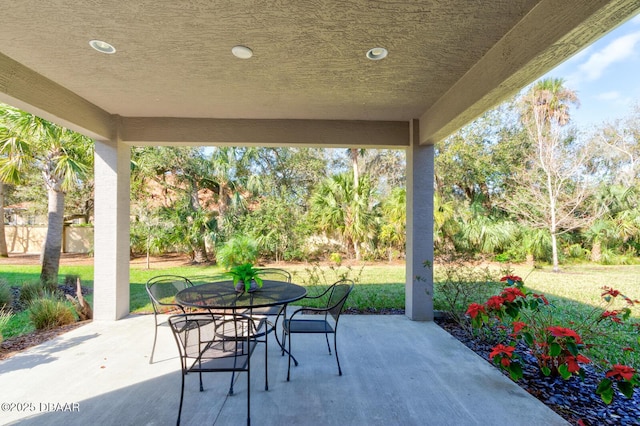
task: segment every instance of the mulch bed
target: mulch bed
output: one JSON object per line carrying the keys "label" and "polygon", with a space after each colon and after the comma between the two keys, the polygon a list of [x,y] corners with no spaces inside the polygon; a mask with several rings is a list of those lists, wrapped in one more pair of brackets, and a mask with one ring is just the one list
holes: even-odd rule
{"label": "mulch bed", "polygon": [[[586,376],[584,382],[576,377],[566,380],[560,377],[556,378],[546,377],[540,373],[534,358],[521,350],[517,350],[525,362],[524,377],[516,383],[553,410],[573,425],[582,425],[586,426],[597,425],[640,425],[640,391],[636,390],[632,399],[628,399],[621,394],[617,394],[610,405],[606,405],[595,392],[602,375],[592,368],[586,367]],[[437,318],[436,323],[488,362],[490,353],[493,345],[473,338],[455,322],[444,318]]]}

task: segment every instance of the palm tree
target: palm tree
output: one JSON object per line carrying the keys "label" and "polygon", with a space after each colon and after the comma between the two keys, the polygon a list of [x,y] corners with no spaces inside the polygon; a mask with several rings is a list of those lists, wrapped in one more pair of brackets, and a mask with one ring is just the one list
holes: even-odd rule
{"label": "palm tree", "polygon": [[62,247],[65,195],[75,185],[79,184],[89,171],[93,152],[93,140],[68,129],[59,126],[31,114],[9,106],[0,106],[0,126],[5,128],[0,144],[0,180],[6,183],[17,184],[21,182],[21,174],[29,167],[36,167],[43,177],[48,194],[48,226],[41,256],[41,281],[48,284],[57,283],[59,264]]}
{"label": "palm tree", "polygon": [[356,260],[360,260],[362,244],[372,240],[376,223],[376,212],[377,206],[373,205],[373,191],[368,175],[362,175],[356,192],[352,174],[348,173],[343,174],[335,175],[323,181],[312,197],[311,202],[314,209],[318,227],[325,232],[335,233],[342,237],[348,248],[353,248]]}
{"label": "palm tree", "polygon": [[4,202],[5,186],[2,180],[0,180],[0,257],[8,257],[8,248],[7,248],[5,231],[4,222]]}
{"label": "palm tree", "polygon": [[394,248],[403,254],[406,243],[406,188],[402,187],[395,187],[390,194],[382,204],[383,223],[380,232],[380,239],[387,243],[389,259],[391,261],[391,249]]}

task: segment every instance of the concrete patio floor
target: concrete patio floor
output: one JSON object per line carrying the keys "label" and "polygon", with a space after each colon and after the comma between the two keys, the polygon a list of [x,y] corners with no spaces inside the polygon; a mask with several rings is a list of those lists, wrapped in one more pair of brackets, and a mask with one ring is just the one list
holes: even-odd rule
{"label": "concrete patio floor", "polygon": [[[269,347],[269,391],[264,390],[264,348],[261,344],[252,358],[251,389],[251,420],[253,425],[483,425],[494,424],[523,425],[566,425],[565,421],[432,322],[414,322],[403,316],[343,315],[337,341],[344,376],[338,376],[335,358],[328,355],[323,336],[295,335],[292,350],[301,363],[292,369],[291,382],[286,382],[287,357],[281,357],[272,336]],[[46,343],[0,362],[0,385],[2,390],[0,424],[43,425],[169,425],[176,423],[180,389],[180,364],[169,328],[161,327],[154,365],[148,363],[153,334],[153,316],[132,316],[116,322],[92,322]],[[197,375],[186,376],[182,425],[246,425],[246,376],[242,373],[236,383],[234,396],[227,396],[230,375],[226,373],[204,374],[205,392],[199,392]]]}

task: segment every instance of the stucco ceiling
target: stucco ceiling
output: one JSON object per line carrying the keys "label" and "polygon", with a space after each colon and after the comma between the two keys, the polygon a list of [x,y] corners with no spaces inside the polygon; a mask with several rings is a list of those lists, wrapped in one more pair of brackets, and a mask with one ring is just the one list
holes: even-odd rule
{"label": "stucco ceiling", "polygon": [[[421,119],[421,143],[441,138],[634,14],[640,7],[637,1],[445,0],[353,0],[246,1],[178,0],[131,1],[113,0],[22,0],[0,2],[3,18],[0,33],[0,99],[32,109],[101,136],[109,136],[107,118],[122,117],[275,120],[324,120],[398,122]],[[91,39],[106,40],[118,49],[114,55],[99,54],[88,46]],[[367,60],[365,52],[376,45],[389,49],[388,57],[379,61]],[[244,44],[254,50],[253,58],[242,60],[231,55],[231,47]]]}

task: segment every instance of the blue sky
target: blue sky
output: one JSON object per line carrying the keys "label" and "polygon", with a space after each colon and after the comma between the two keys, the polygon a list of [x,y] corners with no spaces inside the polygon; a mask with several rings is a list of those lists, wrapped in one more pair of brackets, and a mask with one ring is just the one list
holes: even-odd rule
{"label": "blue sky", "polygon": [[545,75],[545,77],[564,78],[566,88],[576,91],[581,105],[572,111],[572,122],[582,130],[587,130],[604,122],[610,122],[618,118],[623,118],[630,115],[633,105],[640,105],[640,14],[626,22]]}

